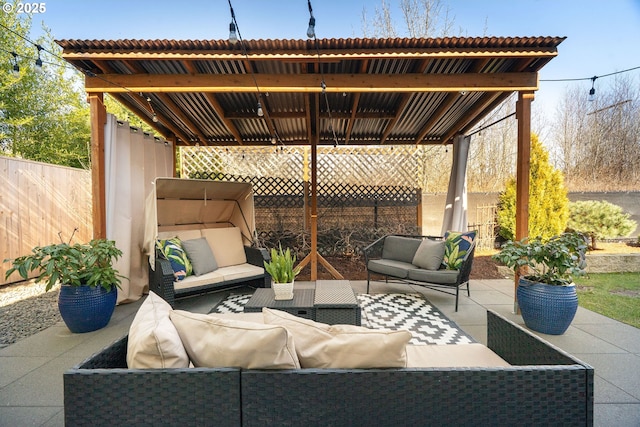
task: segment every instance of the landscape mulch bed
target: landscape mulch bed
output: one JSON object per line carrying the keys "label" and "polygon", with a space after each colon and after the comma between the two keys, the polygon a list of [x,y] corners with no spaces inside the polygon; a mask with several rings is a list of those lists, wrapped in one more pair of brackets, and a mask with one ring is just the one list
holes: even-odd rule
{"label": "landscape mulch bed", "polygon": [[[324,258],[339,272],[348,280],[367,280],[367,274],[363,257],[329,256]],[[496,262],[488,256],[475,256],[470,277],[472,279],[504,279],[504,276],[499,273]],[[319,262],[318,267],[318,279],[324,280],[333,278],[329,272]],[[310,280],[310,266],[309,263],[295,280],[306,281]]]}

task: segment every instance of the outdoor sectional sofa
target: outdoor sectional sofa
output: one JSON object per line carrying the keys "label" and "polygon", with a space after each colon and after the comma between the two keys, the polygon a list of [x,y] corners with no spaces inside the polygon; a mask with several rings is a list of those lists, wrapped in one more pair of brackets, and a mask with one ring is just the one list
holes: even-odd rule
{"label": "outdoor sectional sofa", "polygon": [[593,425],[593,368],[546,342],[492,311],[487,311],[487,347],[512,366],[497,367],[350,369],[247,370],[231,368],[144,369],[127,369],[127,335],[64,374],[65,421],[67,426],[131,425],[198,426],[372,425],[381,426],[412,425]]}
{"label": "outdoor sectional sofa", "polygon": [[426,251],[422,252],[428,259],[421,262],[416,260],[416,255],[421,249],[422,243],[440,242],[443,246],[442,251],[444,251],[444,241],[443,237],[407,235],[385,235],[363,249],[367,271],[367,293],[369,292],[371,273],[383,275],[387,281],[391,278],[405,283],[422,286],[450,294],[455,295],[455,311],[458,311],[459,289],[465,286],[470,297],[469,280],[475,249],[475,241],[468,243],[464,250],[459,252],[461,260],[457,269],[448,269],[442,263],[442,256],[433,263],[434,256]]}

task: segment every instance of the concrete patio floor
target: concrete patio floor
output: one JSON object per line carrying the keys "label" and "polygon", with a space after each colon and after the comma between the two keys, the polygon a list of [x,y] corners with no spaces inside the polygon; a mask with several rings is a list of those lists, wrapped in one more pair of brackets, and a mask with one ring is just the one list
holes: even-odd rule
{"label": "concrete patio floor", "polygon": [[[72,334],[62,322],[0,350],[0,426],[43,426],[56,427],[64,425],[63,399],[63,372],[127,333],[130,324],[142,301],[130,304],[118,306],[109,325],[101,330],[84,334]],[[560,336],[538,334],[544,339],[572,354],[595,368],[595,426],[640,426],[640,330],[579,307],[575,320],[567,332]],[[373,282],[370,293],[401,293],[420,292],[445,314],[479,342],[486,343],[486,309],[492,309],[519,324],[523,324],[521,317],[513,314],[513,280],[472,280],[471,285],[471,297],[461,296],[459,311],[454,313],[454,299],[449,295],[415,286]],[[179,308],[205,313],[225,296],[226,291],[201,297],[181,300]],[[366,281],[351,281],[352,286],[357,293],[366,292]]]}

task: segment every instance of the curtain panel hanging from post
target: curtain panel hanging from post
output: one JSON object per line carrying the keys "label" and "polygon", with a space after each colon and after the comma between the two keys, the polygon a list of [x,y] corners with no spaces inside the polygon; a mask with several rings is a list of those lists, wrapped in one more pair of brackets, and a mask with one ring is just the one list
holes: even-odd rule
{"label": "curtain panel hanging from post", "polygon": [[453,161],[445,207],[442,229],[442,236],[448,231],[468,231],[466,171],[471,136],[459,135],[454,139],[453,150]]}
{"label": "curtain panel hanging from post", "polygon": [[139,299],[148,287],[148,277],[147,264],[143,254],[144,222],[144,201],[156,177],[172,176],[172,145],[164,140],[158,140],[153,135],[145,134],[140,128],[131,128],[127,122],[119,122],[115,116],[108,114],[105,132],[106,237],[116,241],[117,247],[123,251],[123,256],[116,262],[115,266],[121,275],[125,276],[118,291],[118,303],[131,302]]}

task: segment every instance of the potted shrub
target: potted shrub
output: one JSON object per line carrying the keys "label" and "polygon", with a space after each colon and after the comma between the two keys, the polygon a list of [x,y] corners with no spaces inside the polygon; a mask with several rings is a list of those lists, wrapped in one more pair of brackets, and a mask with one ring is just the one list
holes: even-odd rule
{"label": "potted shrub", "polygon": [[521,274],[517,289],[517,299],[525,324],[531,329],[548,334],[560,335],[566,331],[574,317],[578,306],[578,300],[572,276],[584,274],[586,244],[584,237],[578,233],[572,232],[554,236],[544,243],[540,238],[530,239],[526,238],[520,241],[508,241],[502,247],[501,252],[492,257]]}
{"label": "potted shrub", "polygon": [[61,315],[68,328],[73,332],[78,333],[94,331],[107,325],[114,310],[117,298],[117,288],[122,278],[111,264],[123,254],[112,240],[95,239],[87,244],[79,244],[61,243],[34,247],[31,254],[19,257],[12,261],[12,267],[6,272],[6,278],[16,271],[25,280],[30,272],[35,271],[39,272],[36,282],[46,281],[45,291],[49,291],[57,282],[61,283],[58,304]]}
{"label": "potted shrub", "polygon": [[299,274],[301,270],[299,266],[294,268],[293,266],[296,260],[296,256],[291,254],[289,247],[284,252],[280,244],[278,250],[272,248],[270,252],[271,258],[269,262],[264,261],[265,270],[272,276],[272,287],[274,290],[275,300],[289,300],[293,299],[293,288],[295,277]]}

